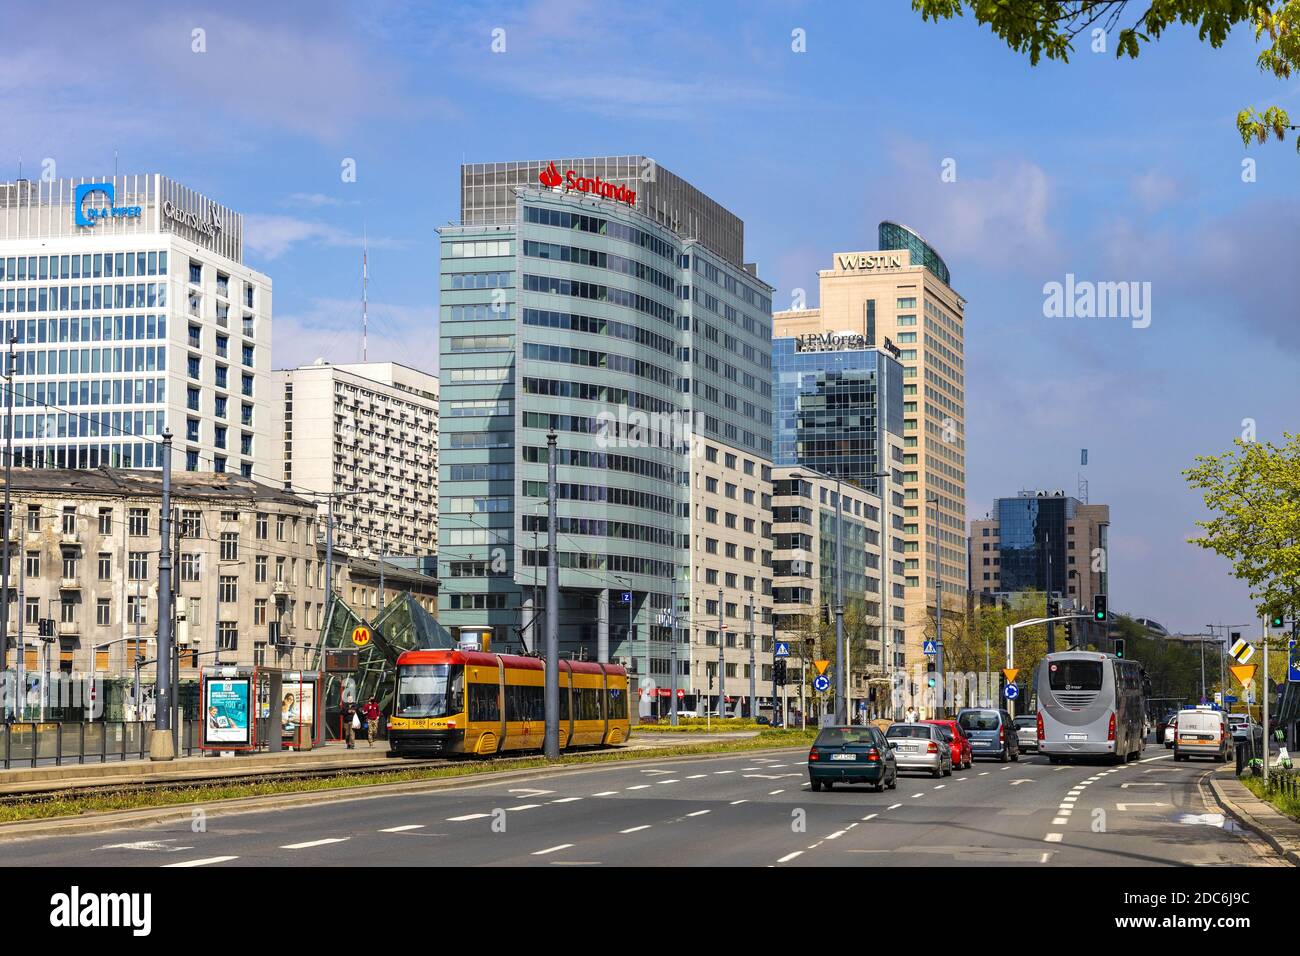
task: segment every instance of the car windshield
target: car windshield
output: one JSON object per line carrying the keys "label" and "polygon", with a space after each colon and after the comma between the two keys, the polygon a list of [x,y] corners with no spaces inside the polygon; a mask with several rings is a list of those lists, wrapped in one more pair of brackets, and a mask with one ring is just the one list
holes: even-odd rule
{"label": "car windshield", "polygon": [[1049,685],[1052,690],[1079,691],[1100,691],[1103,680],[1103,670],[1101,661],[1075,660],[1060,660],[1049,663]]}
{"label": "car windshield", "polygon": [[911,738],[930,739],[931,731],[931,727],[924,725],[902,725],[896,724],[889,727],[886,732],[886,736],[892,738]]}
{"label": "car windshield", "polygon": [[959,715],[958,722],[961,727],[966,730],[987,731],[999,729],[1000,717],[997,711],[965,711]]}
{"label": "car windshield", "polygon": [[395,715],[401,717],[418,718],[447,716],[458,713],[462,706],[461,701],[463,677],[463,667],[459,665],[436,664],[401,665],[398,675]]}
{"label": "car windshield", "polygon": [[814,746],[839,746],[847,744],[863,744],[870,745],[874,742],[870,729],[846,727],[829,727],[821,730],[814,742]]}

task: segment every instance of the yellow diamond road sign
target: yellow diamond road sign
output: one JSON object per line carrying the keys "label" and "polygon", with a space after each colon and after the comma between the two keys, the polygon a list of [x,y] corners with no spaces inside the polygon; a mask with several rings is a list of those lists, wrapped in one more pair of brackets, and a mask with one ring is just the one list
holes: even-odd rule
{"label": "yellow diamond road sign", "polygon": [[818,674],[824,674],[830,662],[829,660],[816,660],[813,662]]}

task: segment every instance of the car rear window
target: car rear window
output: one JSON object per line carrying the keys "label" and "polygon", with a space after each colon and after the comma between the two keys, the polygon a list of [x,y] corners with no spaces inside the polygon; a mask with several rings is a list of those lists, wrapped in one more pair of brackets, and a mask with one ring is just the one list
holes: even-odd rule
{"label": "car rear window", "polygon": [[1049,685],[1053,691],[1098,691],[1102,688],[1103,672],[1101,661],[1076,660],[1062,660],[1049,663]]}
{"label": "car rear window", "polygon": [[846,744],[870,744],[874,743],[870,728],[825,728],[820,731],[813,746],[840,746]]}
{"label": "car rear window", "polygon": [[911,738],[930,739],[931,728],[927,726],[909,725],[891,725],[886,732],[886,737],[895,738]]}
{"label": "car rear window", "polygon": [[1000,724],[1000,717],[997,711],[966,711],[959,715],[958,723],[965,730],[996,730]]}
{"label": "car rear window", "polygon": [[1020,716],[1015,718],[1015,723],[1018,728],[1036,728],[1036,716]]}

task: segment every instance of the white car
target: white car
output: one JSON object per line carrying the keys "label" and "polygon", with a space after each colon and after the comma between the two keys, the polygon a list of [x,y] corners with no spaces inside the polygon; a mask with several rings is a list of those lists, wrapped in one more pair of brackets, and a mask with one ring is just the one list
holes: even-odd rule
{"label": "white car", "polygon": [[1176,727],[1176,722],[1177,718],[1175,716],[1166,726],[1164,733],[1164,738],[1163,742],[1166,749],[1171,749],[1174,744],[1174,739]]}

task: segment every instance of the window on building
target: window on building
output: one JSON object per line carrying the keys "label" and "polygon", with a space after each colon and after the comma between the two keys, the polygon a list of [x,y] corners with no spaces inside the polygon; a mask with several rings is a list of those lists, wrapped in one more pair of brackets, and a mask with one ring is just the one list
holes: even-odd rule
{"label": "window on building", "polygon": [[148,579],[148,551],[130,551],[128,557],[128,580],[141,581]]}
{"label": "window on building", "polygon": [[238,532],[225,531],[220,533],[220,560],[225,561],[238,561],[238,541],[239,537]]}
{"label": "window on building", "polygon": [[109,581],[112,577],[112,555],[108,552],[100,552],[97,556],[97,579],[100,581]]}
{"label": "window on building", "polygon": [[96,605],[96,622],[97,626],[109,626],[111,623],[111,600],[106,598],[98,598]]}
{"label": "window on building", "polygon": [[231,575],[221,575],[219,583],[219,601],[223,603],[236,603],[238,595],[238,580],[237,576]]}
{"label": "window on building", "polygon": [[128,515],[128,534],[133,537],[144,537],[149,535],[149,512],[147,508],[130,508]]}

